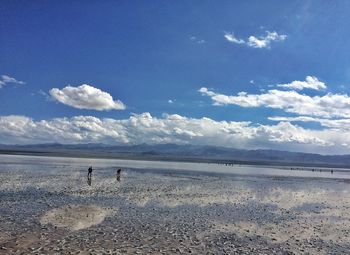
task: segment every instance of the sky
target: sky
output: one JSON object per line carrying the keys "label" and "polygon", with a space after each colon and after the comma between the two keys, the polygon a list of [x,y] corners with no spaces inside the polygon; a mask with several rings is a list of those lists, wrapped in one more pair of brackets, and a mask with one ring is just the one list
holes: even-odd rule
{"label": "sky", "polygon": [[30,1],[2,0],[0,6],[0,144],[58,143],[152,144],[167,143],[209,145],[246,149],[271,149],[328,154],[350,154],[350,15],[350,1],[344,1],[113,1]]}

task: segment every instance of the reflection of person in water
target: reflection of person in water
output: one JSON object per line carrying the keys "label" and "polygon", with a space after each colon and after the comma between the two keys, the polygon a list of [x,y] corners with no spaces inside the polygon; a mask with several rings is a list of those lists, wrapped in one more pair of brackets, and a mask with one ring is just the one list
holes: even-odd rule
{"label": "reflection of person in water", "polygon": [[91,176],[88,176],[87,181],[88,185],[91,186],[92,181]]}
{"label": "reflection of person in water", "polygon": [[91,176],[92,178],[92,167],[91,165],[88,169],[87,182],[90,187],[92,182]]}
{"label": "reflection of person in water", "polygon": [[116,178],[119,183],[120,181],[121,173],[121,169],[118,169],[117,172],[117,177]]}

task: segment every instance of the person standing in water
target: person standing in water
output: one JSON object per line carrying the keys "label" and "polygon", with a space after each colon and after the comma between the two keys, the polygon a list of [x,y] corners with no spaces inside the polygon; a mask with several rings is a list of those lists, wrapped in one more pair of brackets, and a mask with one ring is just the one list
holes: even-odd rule
{"label": "person standing in water", "polygon": [[88,169],[87,182],[89,186],[91,186],[92,180],[92,167],[91,165]]}
{"label": "person standing in water", "polygon": [[91,165],[88,169],[88,178],[91,178],[92,174],[92,167]]}
{"label": "person standing in water", "polygon": [[119,183],[120,181],[121,173],[121,169],[118,169],[117,172],[117,177],[116,178]]}

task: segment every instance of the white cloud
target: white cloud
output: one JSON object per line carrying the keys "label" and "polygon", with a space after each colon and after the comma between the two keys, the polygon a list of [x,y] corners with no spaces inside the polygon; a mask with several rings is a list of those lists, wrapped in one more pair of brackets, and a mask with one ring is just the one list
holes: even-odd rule
{"label": "white cloud", "polygon": [[81,109],[91,109],[100,111],[105,110],[123,110],[127,107],[119,100],[114,100],[110,94],[99,89],[86,84],[76,87],[68,86],[62,89],[54,88],[50,90],[50,94],[52,98],[63,104],[76,108]]}
{"label": "white cloud", "polygon": [[317,132],[310,131],[298,126],[293,125],[288,122],[281,122],[276,125],[269,126],[265,125],[261,126],[258,131],[260,136],[263,137],[265,136],[269,138],[267,139],[272,142],[285,143],[311,144],[321,146],[331,146],[335,144],[333,142],[324,140],[316,135]]}
{"label": "white cloud", "polygon": [[200,39],[195,36],[190,36],[190,38],[189,36],[190,40],[199,44],[202,44],[207,42],[203,39]]}
{"label": "white cloud", "polygon": [[291,150],[330,153],[345,153],[343,144],[350,144],[350,131],[342,132],[327,129],[321,130],[312,130],[303,128],[284,121],[280,122],[275,125],[260,125],[247,122],[223,121],[217,121],[207,118],[189,118],[175,114],[170,115],[164,114],[162,118],[156,118],[147,113],[133,115],[126,119],[101,119],[90,116],[78,116],[70,118],[60,118],[36,121],[24,116],[0,116],[0,140],[4,143],[43,143],[47,142],[72,143],[95,143],[118,144],[122,143],[135,144],[146,143],[150,144],[169,143],[225,146],[245,149],[266,148],[271,148],[283,150]]}
{"label": "white cloud", "polygon": [[[270,142],[269,146],[272,148],[274,143],[280,143],[284,150],[296,150],[311,152],[323,152],[332,154],[341,153],[349,153],[350,145],[348,136],[350,135],[350,97],[346,94],[336,94],[328,93],[321,96],[311,96],[292,90],[283,90],[273,89],[261,92],[261,94],[250,94],[246,92],[240,92],[235,95],[228,95],[217,93],[210,89],[203,87],[198,90],[203,96],[208,96],[212,99],[213,105],[236,105],[242,107],[252,108],[263,107],[276,109],[280,109],[286,113],[292,113],[300,116],[281,116],[268,117],[269,120],[279,122],[275,125],[257,125],[256,134],[254,138],[255,144],[267,143],[266,140]],[[296,89],[300,90],[305,88],[318,90],[327,88],[326,84],[311,76],[307,76],[305,81],[294,81],[288,84],[279,84],[276,86],[292,89]],[[315,122],[320,124],[312,129],[305,128],[304,122]],[[293,124],[297,122],[303,124],[303,127]],[[304,144],[308,146],[296,146]],[[253,127],[250,124],[249,128]]]}
{"label": "white cloud", "polygon": [[287,35],[280,35],[276,32],[275,31],[273,32],[266,31],[266,36],[262,36],[258,37],[258,38],[254,36],[250,36],[248,39],[247,45],[250,47],[257,48],[269,48],[272,41],[284,41],[287,37]]}
{"label": "white cloud", "polygon": [[252,35],[248,37],[246,41],[242,39],[236,38],[233,33],[224,32],[224,36],[228,42],[239,44],[243,44],[249,47],[254,48],[270,48],[271,43],[273,42],[284,41],[287,37],[287,35],[281,34],[281,35],[276,32],[277,31],[269,32],[271,31],[266,31],[266,35],[257,37]]}
{"label": "white cloud", "polygon": [[326,89],[327,87],[324,82],[319,81],[317,77],[313,76],[307,76],[305,81],[297,81],[297,80],[287,84],[279,84],[276,86],[281,87],[299,90],[305,89],[304,88],[317,90]]}
{"label": "white cloud", "polygon": [[287,122],[314,122],[318,123],[322,126],[325,127],[333,129],[331,130],[336,130],[340,132],[345,131],[350,131],[350,119],[331,119],[317,118],[306,116],[300,116],[292,117],[286,116],[288,117],[273,116],[275,117],[270,117],[267,119],[274,121],[278,121],[278,122],[282,121]]}
{"label": "white cloud", "polygon": [[315,116],[325,118],[350,118],[350,97],[346,94],[335,94],[329,93],[322,96],[310,96],[293,91],[269,90],[265,93],[259,94],[249,94],[245,92],[241,92],[234,96],[230,96],[213,92],[204,87],[198,91],[203,95],[211,97],[214,105],[237,105],[243,107],[264,107],[284,110],[286,112],[309,116]]}
{"label": "white cloud", "polygon": [[239,39],[235,37],[233,33],[231,33],[226,32],[224,33],[224,37],[225,37],[227,41],[238,44],[243,44],[247,43],[242,39]]}
{"label": "white cloud", "polygon": [[18,84],[22,85],[26,83],[25,82],[17,80],[14,78],[7,75],[1,75],[0,84],[0,88],[1,88],[6,85],[9,84]]}

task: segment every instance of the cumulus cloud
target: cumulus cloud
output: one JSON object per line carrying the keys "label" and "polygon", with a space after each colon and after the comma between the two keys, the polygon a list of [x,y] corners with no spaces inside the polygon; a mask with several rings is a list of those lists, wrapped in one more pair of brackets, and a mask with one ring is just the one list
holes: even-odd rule
{"label": "cumulus cloud", "polygon": [[297,80],[290,83],[284,84],[278,84],[277,86],[291,89],[300,90],[304,89],[304,88],[316,90],[326,89],[327,87],[324,82],[319,81],[317,77],[313,76],[307,76],[305,81],[297,81]]}
{"label": "cumulus cloud", "polygon": [[[214,105],[236,105],[241,107],[252,108],[263,107],[282,110],[286,116],[278,116],[268,117],[268,120],[278,122],[274,125],[257,125],[255,138],[255,142],[259,144],[265,137],[270,143],[278,143],[283,144],[283,147],[288,150],[297,148],[296,144],[303,144],[308,145],[301,148],[299,145],[299,150],[304,151],[306,147],[309,149],[311,144],[318,147],[308,152],[318,152],[322,151],[333,154],[338,153],[345,154],[350,147],[349,139],[347,137],[350,133],[350,97],[346,94],[335,94],[329,93],[321,95],[312,96],[298,92],[297,90],[308,89],[320,90],[328,87],[314,76],[307,76],[305,81],[296,81],[286,84],[279,84],[276,86],[288,89],[284,90],[273,89],[256,94],[252,94],[245,92],[240,92],[235,95],[228,95],[217,93],[212,89],[203,87],[198,90],[202,95],[210,97]],[[320,124],[310,129],[306,128],[305,122],[314,122]],[[319,148],[327,148],[325,151]]]}
{"label": "cumulus cloud", "polygon": [[214,105],[237,105],[243,107],[264,107],[284,110],[286,112],[309,116],[313,116],[325,118],[350,118],[350,97],[346,94],[336,94],[328,93],[322,96],[310,96],[293,91],[269,90],[265,93],[259,94],[249,94],[245,92],[241,92],[236,95],[232,96],[216,93],[204,87],[198,90],[203,95],[211,97]]}
{"label": "cumulus cloud", "polygon": [[62,89],[54,88],[50,90],[50,94],[52,98],[63,104],[76,108],[81,109],[91,109],[100,111],[107,110],[123,110],[127,107],[119,100],[114,100],[110,94],[99,89],[86,84],[84,84],[78,87],[67,86]]}
{"label": "cumulus cloud", "polygon": [[332,130],[336,130],[340,132],[345,131],[350,131],[350,119],[331,119],[317,118],[306,116],[282,116],[284,117],[278,116],[268,117],[269,120],[276,121],[281,122],[279,121],[288,122],[314,122],[318,123],[323,127],[331,128]]}
{"label": "cumulus cloud", "polygon": [[7,75],[1,75],[0,84],[0,88],[1,88],[6,85],[9,84],[18,84],[22,85],[26,83],[22,81],[20,81],[14,78]]}
{"label": "cumulus cloud", "polygon": [[281,122],[274,126],[262,125],[258,131],[260,136],[264,136],[268,137],[269,141],[283,143],[289,143],[310,144],[322,146],[331,146],[335,144],[330,141],[325,140],[312,134],[313,132],[305,129],[301,127],[293,125],[288,122]]}
{"label": "cumulus cloud", "polygon": [[168,143],[224,146],[249,149],[264,148],[286,149],[299,151],[336,153],[340,151],[344,152],[344,144],[350,144],[350,132],[337,132],[333,130],[312,130],[303,128],[284,120],[274,125],[262,125],[249,122],[221,121],[216,121],[209,118],[190,118],[174,114],[164,114],[162,118],[157,118],[146,112],[141,114],[135,114],[126,119],[112,119],[108,118],[102,119],[90,116],[78,116],[70,118],[59,118],[37,121],[24,116],[0,116],[0,140],[4,143],[42,143],[47,142],[72,143],[82,143],[133,144],[147,143],[151,144]]}
{"label": "cumulus cloud", "polygon": [[279,34],[275,31],[271,32],[270,31],[266,31],[266,35],[261,36],[257,37],[253,35],[249,36],[247,40],[240,39],[234,36],[234,35],[235,34],[226,32],[225,31],[224,36],[226,40],[232,43],[239,44],[243,44],[249,47],[254,48],[270,48],[271,43],[273,42],[284,41],[287,37],[288,36],[283,34]]}

